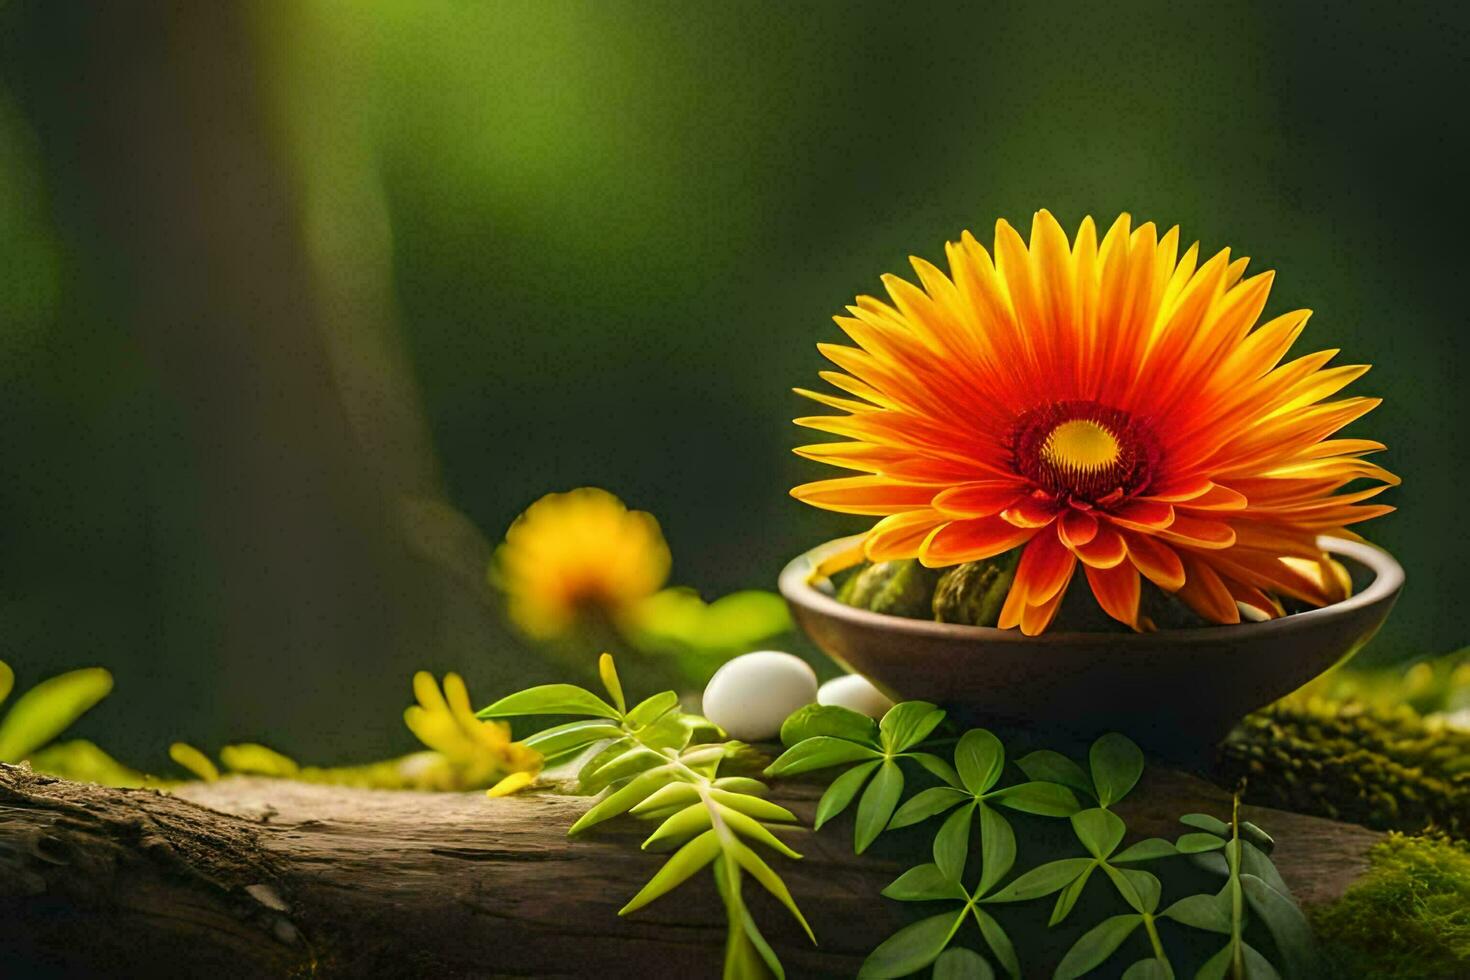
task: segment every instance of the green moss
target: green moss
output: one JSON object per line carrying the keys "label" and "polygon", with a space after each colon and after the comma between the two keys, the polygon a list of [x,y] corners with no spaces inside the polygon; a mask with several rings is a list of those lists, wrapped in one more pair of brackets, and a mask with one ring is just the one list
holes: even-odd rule
{"label": "green moss", "polygon": [[1310,911],[1313,927],[1333,966],[1331,975],[1349,980],[1426,980],[1470,976],[1470,844],[1435,836],[1407,837],[1396,833],[1370,851],[1371,870],[1335,902]]}
{"label": "green moss", "polygon": [[873,563],[860,569],[843,583],[836,598],[849,605],[879,613],[910,618],[931,619],[931,598],[940,575],[938,571],[926,568],[913,559]]}
{"label": "green moss", "polygon": [[1219,764],[1225,783],[1246,779],[1246,798],[1255,803],[1358,823],[1380,829],[1420,832],[1433,826],[1461,839],[1470,834],[1470,733],[1429,723],[1408,708],[1386,711],[1314,698],[1293,698],[1248,716],[1221,746]]}
{"label": "green moss", "polygon": [[995,626],[1014,578],[1020,552],[1016,549],[994,558],[957,565],[945,571],[937,581],[932,600],[932,611],[934,619],[944,622],[991,627]]}

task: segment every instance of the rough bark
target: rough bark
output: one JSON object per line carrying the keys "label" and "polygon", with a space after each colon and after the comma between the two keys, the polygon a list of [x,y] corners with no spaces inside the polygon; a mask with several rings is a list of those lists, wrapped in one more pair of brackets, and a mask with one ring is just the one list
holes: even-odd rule
{"label": "rough bark", "polygon": [[[626,819],[570,842],[564,830],[588,804],[583,798],[542,794],[490,801],[479,795],[374,791],[245,778],[182,786],[175,792],[106,789],[38,776],[23,768],[0,765],[0,946],[11,946],[6,965],[21,975],[148,976],[718,976],[725,930],[723,910],[708,881],[695,881],[629,918],[616,912],[663,859],[638,849],[648,827]],[[751,905],[792,976],[851,975],[871,947],[904,921],[904,909],[876,895],[905,865],[891,849],[853,857],[849,831],[839,826],[816,835],[804,829],[785,835],[806,857],[778,868],[816,928],[822,946],[813,948],[765,895],[748,895]],[[1364,851],[1381,836],[1365,829],[1300,815],[1246,808],[1245,813],[1277,834],[1277,865],[1300,899],[1309,904],[1333,898],[1362,870]],[[1192,776],[1158,771],[1121,807],[1135,836],[1176,836],[1175,816],[1195,810],[1228,812],[1228,795]],[[781,783],[775,797],[809,821],[819,788]]]}

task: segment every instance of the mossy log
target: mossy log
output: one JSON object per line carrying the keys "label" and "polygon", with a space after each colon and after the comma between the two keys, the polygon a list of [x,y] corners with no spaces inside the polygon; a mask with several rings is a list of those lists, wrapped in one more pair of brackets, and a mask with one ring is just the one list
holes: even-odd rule
{"label": "mossy log", "polygon": [[[564,832],[589,801],[544,793],[489,801],[479,794],[430,794],[352,789],[254,778],[187,784],[172,792],[110,789],[44,777],[24,768],[0,765],[0,943],[5,976],[581,976],[718,976],[725,934],[724,914],[712,885],[701,877],[631,917],[616,912],[663,860],[638,848],[647,825],[623,819],[573,841]],[[852,976],[866,953],[903,922],[904,908],[877,895],[912,857],[878,846],[862,857],[852,855],[850,828],[838,823],[818,834],[801,829],[784,835],[806,858],[777,864],[811,920],[822,945],[813,947],[762,893],[747,897],[791,976]],[[1298,897],[1308,905],[1334,899],[1366,866],[1364,852],[1383,836],[1356,826],[1256,808],[1244,811],[1277,839],[1276,863]],[[1175,836],[1177,815],[1193,811],[1228,812],[1229,797],[1216,787],[1180,772],[1153,771],[1122,807],[1134,836]],[[809,822],[820,787],[782,782],[773,796]]]}

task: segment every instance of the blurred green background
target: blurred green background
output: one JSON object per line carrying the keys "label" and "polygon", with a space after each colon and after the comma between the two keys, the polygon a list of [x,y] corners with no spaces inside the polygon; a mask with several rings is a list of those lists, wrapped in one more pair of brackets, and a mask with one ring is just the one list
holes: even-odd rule
{"label": "blurred green background", "polygon": [[1043,205],[1072,227],[1088,212],[1105,224],[1125,209],[1280,272],[1268,315],[1305,305],[1317,311],[1298,350],[1342,347],[1342,361],[1377,365],[1354,390],[1388,399],[1355,430],[1389,442],[1398,512],[1366,529],[1408,566],[1409,589],[1368,656],[1383,662],[1446,651],[1466,642],[1467,445],[1462,123],[1467,15],[1455,5],[901,4],[450,3],[92,4],[0,1],[0,456],[0,652],[26,684],[65,668],[100,663],[116,672],[118,692],[76,728],[134,764],[159,768],[168,740],[260,739],[312,762],[407,750],[413,740],[396,722],[413,668],[461,669],[479,700],[555,673],[505,627],[480,578],[486,550],[518,512],[545,491],[597,484],[661,518],[675,555],[675,579],[710,594],[772,584],[779,565],[802,548],[863,523],[801,507],[785,491],[819,469],[792,456],[795,385],[812,383],[839,307],[969,227],[984,241],[999,215],[1024,228]]}

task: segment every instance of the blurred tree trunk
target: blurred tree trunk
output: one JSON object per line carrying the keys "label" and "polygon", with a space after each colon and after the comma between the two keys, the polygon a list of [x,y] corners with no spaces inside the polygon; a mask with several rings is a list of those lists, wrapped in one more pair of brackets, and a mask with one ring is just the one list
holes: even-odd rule
{"label": "blurred tree trunk", "polygon": [[[319,731],[322,705],[402,703],[407,666],[435,664],[484,645],[489,620],[477,586],[487,551],[478,534],[442,506],[440,482],[422,409],[393,321],[387,216],[365,139],[354,129],[350,80],[338,63],[307,65],[296,51],[271,47],[307,25],[291,6],[263,8],[211,3],[36,5],[25,11],[19,75],[52,177],[56,202],[82,270],[121,304],[112,314],[139,336],[192,440],[208,556],[197,569],[220,612],[223,646],[204,652],[230,695],[226,713],[280,730]],[[411,512],[452,543],[432,550],[455,558],[428,565],[405,530],[405,512]],[[392,729],[357,742],[364,752],[381,750]]]}

